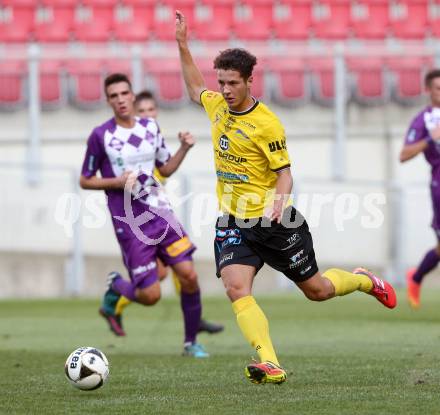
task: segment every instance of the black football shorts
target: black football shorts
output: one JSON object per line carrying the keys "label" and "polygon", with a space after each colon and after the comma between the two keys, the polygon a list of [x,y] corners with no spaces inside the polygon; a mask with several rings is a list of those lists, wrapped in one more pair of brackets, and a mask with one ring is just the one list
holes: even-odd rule
{"label": "black football shorts", "polygon": [[233,264],[253,265],[258,273],[264,263],[281,272],[294,282],[302,282],[310,278],[318,272],[318,268],[313,247],[313,241],[307,223],[302,215],[292,206],[284,210],[282,223],[277,223],[266,218],[238,219],[230,215],[219,217],[216,224],[216,234],[214,244],[217,277],[220,277],[221,268]]}

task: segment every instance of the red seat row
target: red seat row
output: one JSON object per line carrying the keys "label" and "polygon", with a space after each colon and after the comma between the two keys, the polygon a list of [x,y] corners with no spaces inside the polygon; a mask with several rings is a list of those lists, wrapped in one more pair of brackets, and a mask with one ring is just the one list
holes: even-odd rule
{"label": "red seat row", "polygon": [[[266,0],[243,0],[239,3],[232,0],[202,0],[196,4],[194,0],[161,0],[159,4],[151,0],[84,0],[80,6],[72,0],[4,0],[0,9],[0,42],[24,42],[35,40],[42,42],[65,42],[70,40],[99,42],[115,40],[122,41],[143,41],[151,39],[170,40],[174,39],[174,11],[177,7],[185,14],[190,24],[192,37],[202,40],[226,40],[233,38],[253,40],[282,39],[292,40],[319,39],[383,39],[390,36],[405,39],[422,39],[428,36],[440,37],[440,0],[396,0],[392,2],[385,0],[297,0],[281,0],[277,2]],[[429,12],[437,9],[437,13]]]}
{"label": "red seat row", "polygon": [[[362,104],[383,103],[391,98],[403,104],[410,103],[420,98],[423,93],[423,75],[432,65],[432,59],[418,57],[368,58],[359,58],[349,57],[347,61],[348,76],[346,89],[348,97]],[[301,104],[312,100],[324,104],[331,103],[334,96],[334,78],[333,61],[328,58],[310,58],[306,59],[278,57],[263,60],[254,72],[252,91],[256,97],[275,101],[281,104]],[[102,87],[103,80],[106,75],[113,72],[123,72],[131,75],[130,62],[110,60],[75,60],[73,61],[43,61],[40,66],[40,97],[45,108],[59,107],[68,101],[82,107],[94,107],[101,106],[105,99]],[[178,59],[150,59],[144,62],[144,85],[156,91],[159,102],[164,105],[177,106],[186,103],[187,99]],[[24,61],[2,61],[0,65],[0,107],[11,109],[22,106],[26,101],[27,69]],[[212,59],[196,59],[209,89],[217,89],[215,72],[212,68]]]}

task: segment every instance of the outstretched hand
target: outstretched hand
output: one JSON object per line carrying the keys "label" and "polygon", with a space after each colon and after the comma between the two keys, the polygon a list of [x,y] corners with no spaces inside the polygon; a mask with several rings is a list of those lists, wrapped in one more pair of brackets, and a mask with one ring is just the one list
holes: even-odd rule
{"label": "outstretched hand", "polygon": [[185,43],[187,40],[187,29],[185,16],[178,10],[176,10],[176,23],[175,21],[176,27],[176,39],[178,43]]}
{"label": "outstretched hand", "polygon": [[178,137],[182,147],[186,150],[189,150],[195,143],[195,139],[193,135],[189,132],[185,131],[186,132],[179,132]]}

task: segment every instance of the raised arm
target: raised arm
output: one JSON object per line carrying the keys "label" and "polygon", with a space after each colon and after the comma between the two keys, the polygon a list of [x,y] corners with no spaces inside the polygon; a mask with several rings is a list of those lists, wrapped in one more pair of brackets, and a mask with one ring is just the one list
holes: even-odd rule
{"label": "raised arm", "polygon": [[183,75],[188,93],[192,101],[201,104],[200,97],[201,92],[206,89],[203,77],[200,71],[194,62],[187,43],[187,31],[186,20],[184,16],[180,11],[176,11],[176,40],[178,45],[182,70]]}

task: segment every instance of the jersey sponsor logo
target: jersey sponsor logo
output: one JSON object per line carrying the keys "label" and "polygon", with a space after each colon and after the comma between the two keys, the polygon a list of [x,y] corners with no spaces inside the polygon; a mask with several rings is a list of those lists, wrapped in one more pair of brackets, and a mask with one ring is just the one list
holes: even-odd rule
{"label": "jersey sponsor logo", "polygon": [[254,125],[244,120],[240,120],[239,123],[248,127],[252,129],[253,130],[257,129],[256,128]]}
{"label": "jersey sponsor logo", "polygon": [[175,257],[189,249],[193,247],[192,243],[187,236],[186,236],[182,238],[173,243],[167,247],[166,248],[167,253],[172,257]]}
{"label": "jersey sponsor logo", "polygon": [[147,264],[148,265],[139,266],[131,270],[132,274],[134,275],[138,275],[152,270],[156,268],[156,263],[157,262],[153,261]]}
{"label": "jersey sponsor logo", "polygon": [[245,182],[249,182],[249,176],[244,174],[237,174],[229,172],[218,170],[217,170],[216,174],[218,178],[226,180],[236,181]]}
{"label": "jersey sponsor logo", "polygon": [[220,267],[224,262],[232,260],[234,253],[233,252],[223,255],[219,262]]}
{"label": "jersey sponsor logo", "polygon": [[225,152],[225,153],[219,150],[216,150],[217,156],[228,161],[240,164],[247,161],[247,159],[243,157],[233,155]]}
{"label": "jersey sponsor logo", "polygon": [[286,140],[284,139],[282,140],[277,140],[269,143],[268,145],[270,152],[274,152],[284,150],[286,150]]}
{"label": "jersey sponsor logo", "polygon": [[246,167],[243,166],[238,164],[233,163],[235,164],[226,163],[228,164],[223,163],[219,163],[219,170],[226,171],[234,172],[236,174],[245,174],[247,170]]}
{"label": "jersey sponsor logo", "polygon": [[225,135],[223,134],[219,139],[219,145],[221,149],[225,151],[229,149],[229,138]]}

